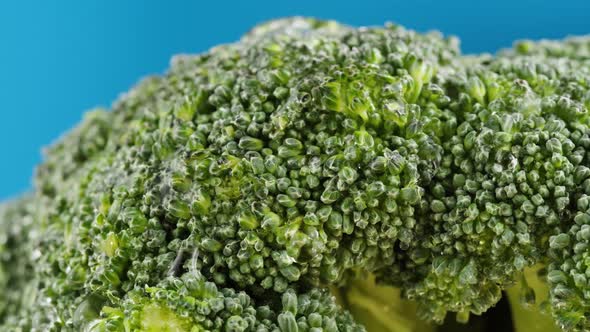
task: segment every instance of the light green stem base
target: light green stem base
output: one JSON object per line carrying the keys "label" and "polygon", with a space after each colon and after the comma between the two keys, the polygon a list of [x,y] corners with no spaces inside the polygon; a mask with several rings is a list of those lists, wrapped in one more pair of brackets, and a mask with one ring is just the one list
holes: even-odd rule
{"label": "light green stem base", "polygon": [[561,329],[558,328],[550,314],[541,310],[540,304],[547,300],[549,290],[546,284],[538,277],[536,273],[540,267],[533,267],[525,270],[524,277],[529,288],[533,289],[535,296],[534,303],[525,303],[521,298],[523,284],[520,283],[506,290],[507,295],[511,306],[515,332],[561,332]]}
{"label": "light green stem base", "polygon": [[387,286],[376,285],[374,276],[368,275],[362,280],[357,280],[348,285],[344,292],[334,291],[338,299],[353,315],[357,321],[363,324],[369,332],[432,332],[436,331],[436,326],[428,324],[418,319],[416,315],[416,304],[410,301],[401,299],[400,290],[396,288]]}

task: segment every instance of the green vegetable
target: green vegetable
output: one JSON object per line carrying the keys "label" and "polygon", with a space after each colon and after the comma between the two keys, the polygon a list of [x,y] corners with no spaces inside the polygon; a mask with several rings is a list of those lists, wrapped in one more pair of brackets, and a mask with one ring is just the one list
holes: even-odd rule
{"label": "green vegetable", "polygon": [[[219,46],[201,55],[176,57],[165,76],[147,78],[113,104],[113,109],[88,112],[83,123],[50,148],[37,170],[32,194],[0,208],[0,329],[13,331],[310,331],[428,332],[462,330],[452,320],[459,321],[467,332],[498,328],[500,321],[509,321],[515,331],[586,331],[590,329],[590,162],[586,149],[590,149],[590,39],[579,37],[557,42],[521,42],[495,56],[461,56],[456,39],[434,33],[421,34],[391,24],[381,28],[352,28],[330,21],[295,18],[261,24],[236,43]],[[511,304],[505,319],[486,319],[505,292]]]}

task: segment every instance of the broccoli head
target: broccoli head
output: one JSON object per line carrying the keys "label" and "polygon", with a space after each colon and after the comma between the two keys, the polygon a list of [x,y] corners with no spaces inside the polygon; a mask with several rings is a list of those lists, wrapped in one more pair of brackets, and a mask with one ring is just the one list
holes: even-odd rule
{"label": "broccoli head", "polygon": [[[6,329],[29,331],[347,331],[431,331],[448,329],[448,312],[456,313],[456,321],[470,324],[505,297],[511,302],[515,329],[524,331],[532,320],[547,321],[537,332],[590,330],[590,246],[590,164],[586,149],[590,149],[590,41],[585,37],[556,42],[520,42],[495,56],[461,56],[457,39],[435,33],[421,34],[393,24],[374,28],[354,28],[331,22],[295,17],[261,24],[236,43],[218,46],[203,54],[175,57],[167,74],[145,79],[108,109],[89,112],[82,123],[47,150],[44,162],[37,169],[33,193],[0,212],[0,285],[8,286],[0,294],[0,318]],[[442,324],[438,327],[419,320]]]}

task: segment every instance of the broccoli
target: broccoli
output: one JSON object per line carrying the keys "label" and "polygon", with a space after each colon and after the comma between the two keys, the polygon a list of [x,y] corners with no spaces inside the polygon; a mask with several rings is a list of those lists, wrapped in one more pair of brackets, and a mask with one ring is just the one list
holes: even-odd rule
{"label": "broccoli", "polygon": [[495,56],[465,56],[460,53],[458,39],[434,33],[421,34],[393,24],[372,28],[352,28],[335,22],[301,18],[271,21],[253,29],[237,43],[218,46],[200,55],[175,57],[166,75],[146,78],[107,110],[98,109],[86,114],[83,122],[46,151],[44,162],[36,170],[34,190],[27,196],[0,208],[0,317],[3,331],[283,331],[370,331],[484,331],[498,326],[497,320],[482,321],[503,298],[510,302],[510,327],[517,332],[588,331],[590,327],[590,163],[586,149],[590,149],[590,38],[577,37],[562,41],[520,42]]}

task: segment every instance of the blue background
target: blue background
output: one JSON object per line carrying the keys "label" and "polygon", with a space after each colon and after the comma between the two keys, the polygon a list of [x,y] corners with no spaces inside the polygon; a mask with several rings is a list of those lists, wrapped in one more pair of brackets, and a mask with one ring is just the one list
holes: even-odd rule
{"label": "blue background", "polygon": [[303,15],[334,19],[353,25],[380,25],[389,20],[420,31],[435,29],[460,36],[464,53],[491,52],[511,45],[513,40],[521,38],[561,38],[569,34],[590,34],[590,0],[537,1],[501,0],[429,1],[419,0],[385,1],[365,0],[345,1],[300,0],[296,1],[197,1],[40,1],[17,0],[0,2],[0,199],[13,196],[30,188],[34,166],[41,161],[41,149],[77,123],[84,111],[95,106],[108,106],[120,92],[125,91],[142,76],[165,71],[171,56],[178,53],[202,52],[217,44],[235,41],[254,24],[273,18],[294,15]]}

